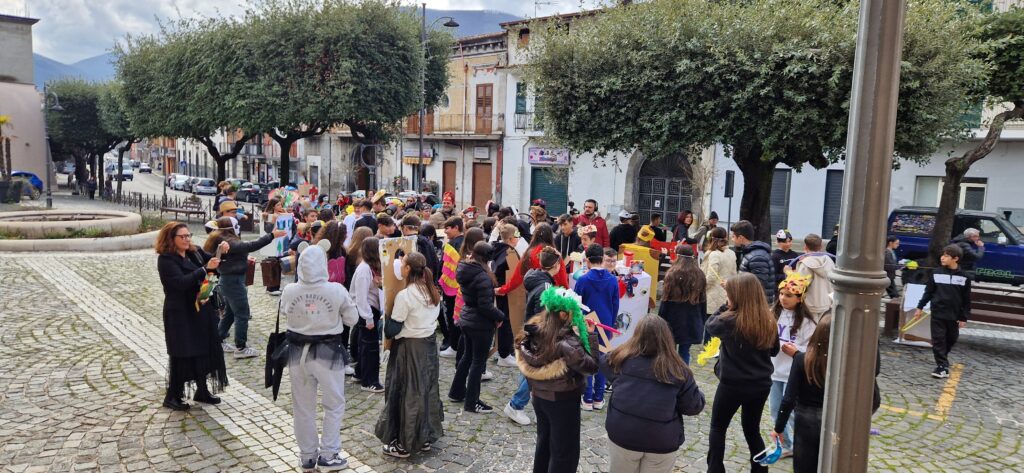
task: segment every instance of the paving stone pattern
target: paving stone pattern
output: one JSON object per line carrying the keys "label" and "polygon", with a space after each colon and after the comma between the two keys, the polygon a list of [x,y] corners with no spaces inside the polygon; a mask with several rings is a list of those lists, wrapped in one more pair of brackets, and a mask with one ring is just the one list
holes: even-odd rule
{"label": "paving stone pattern", "polygon": [[[10,471],[275,471],[295,470],[297,454],[291,434],[291,396],[286,376],[276,403],[262,386],[262,359],[227,360],[231,383],[220,406],[201,406],[183,414],[161,409],[166,362],[161,324],[162,294],[152,252],[137,251],[106,255],[95,254],[0,255],[0,374],[0,466]],[[930,378],[931,351],[882,341],[882,373],[879,379],[883,405],[872,422],[882,433],[872,439],[870,471],[1023,471],[1022,434],[1024,427],[1024,331],[972,323],[951,355],[951,362],[964,364],[948,414],[936,407],[948,382]],[[531,469],[535,428],[509,422],[499,411],[516,388],[517,370],[490,364],[495,380],[483,383],[482,399],[499,409],[490,415],[463,413],[460,406],[445,401],[445,435],[432,451],[402,461],[383,456],[372,431],[384,397],[366,393],[349,384],[342,440],[354,471],[482,471],[519,472]],[[704,471],[710,408],[716,383],[710,366],[693,368],[710,404],[703,414],[685,420],[686,438],[675,467],[679,471]],[[581,472],[608,471],[604,411],[583,412]],[[273,328],[277,299],[266,294],[257,273],[257,285],[249,288],[253,314],[249,335],[250,344],[261,350]],[[737,420],[728,433],[727,470],[743,472],[747,454]],[[444,395],[454,372],[453,360],[442,359],[441,388]],[[766,411],[762,423],[766,433],[771,425]],[[789,459],[772,470],[790,470]]]}

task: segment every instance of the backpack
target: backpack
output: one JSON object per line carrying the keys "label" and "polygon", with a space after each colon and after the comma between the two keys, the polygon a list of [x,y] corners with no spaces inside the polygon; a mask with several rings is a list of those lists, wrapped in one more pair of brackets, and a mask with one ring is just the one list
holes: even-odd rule
{"label": "backpack", "polygon": [[344,284],[346,280],[346,258],[343,256],[340,257],[329,259],[327,263],[329,276],[329,282]]}

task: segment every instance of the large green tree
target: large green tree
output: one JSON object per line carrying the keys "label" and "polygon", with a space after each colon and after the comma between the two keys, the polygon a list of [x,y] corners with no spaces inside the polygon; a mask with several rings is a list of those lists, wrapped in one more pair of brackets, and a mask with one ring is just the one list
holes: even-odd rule
{"label": "large green tree", "polygon": [[[117,172],[120,176],[124,167],[124,155],[139,138],[132,128],[126,112],[123,94],[123,86],[117,82],[112,82],[105,85],[101,91],[97,102],[100,122],[101,127],[109,134],[114,137],[118,137],[122,140],[116,145],[117,155]],[[121,196],[123,180],[117,178],[116,195]]]}
{"label": "large green tree", "polygon": [[964,177],[972,165],[990,154],[998,142],[1007,121],[1024,119],[1024,8],[1015,8],[1005,12],[988,14],[981,18],[973,35],[982,45],[977,54],[989,67],[982,91],[985,101],[1003,109],[991,118],[986,134],[976,146],[960,156],[951,157],[945,161],[945,180],[941,195],[936,221],[930,241],[929,252],[932,259],[937,262],[942,249],[949,241],[959,200],[959,190]]}
{"label": "large green tree", "polygon": [[[745,177],[739,217],[754,222],[758,238],[768,240],[770,192],[774,167],[782,163],[799,170],[806,164],[819,169],[844,158],[859,3],[821,0],[755,0],[739,2],[707,2],[703,0],[654,0],[611,8],[593,16],[575,20],[569,27],[549,23],[531,49],[527,74],[542,99],[540,106],[547,135],[573,149],[609,155],[615,151],[639,151],[652,160],[686,152],[688,148],[723,143]],[[978,81],[980,63],[969,54],[973,43],[964,32],[974,10],[946,0],[911,1],[906,20],[895,148],[897,158],[922,162],[945,141],[962,137],[965,131],[960,118],[968,102],[970,86]]]}
{"label": "large green tree", "polygon": [[[126,137],[111,132],[102,122],[100,108],[101,97],[108,93],[109,84],[87,82],[79,79],[61,79],[46,84],[47,91],[58,94],[63,111],[46,113],[47,127],[51,142],[51,154],[60,157],[71,155],[76,161],[76,179],[83,184],[90,174],[96,176],[101,190],[104,184],[102,160],[104,155],[115,148]],[[90,166],[91,171],[86,172],[86,163]]]}

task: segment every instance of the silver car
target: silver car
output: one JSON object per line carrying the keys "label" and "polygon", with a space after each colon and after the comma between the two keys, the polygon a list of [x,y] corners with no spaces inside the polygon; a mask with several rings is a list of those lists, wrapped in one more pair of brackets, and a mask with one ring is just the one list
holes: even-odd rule
{"label": "silver car", "polygon": [[217,189],[215,180],[206,178],[207,179],[200,179],[193,185],[192,190],[193,193],[197,194],[216,195],[218,190]]}
{"label": "silver car", "polygon": [[188,183],[191,178],[189,176],[181,174],[183,175],[175,175],[170,187],[175,190],[185,190]]}

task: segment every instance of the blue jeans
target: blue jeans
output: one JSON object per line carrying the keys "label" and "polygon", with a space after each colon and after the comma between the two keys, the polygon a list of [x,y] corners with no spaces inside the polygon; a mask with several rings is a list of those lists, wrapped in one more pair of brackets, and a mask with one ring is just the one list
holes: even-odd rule
{"label": "blue jeans", "polygon": [[691,358],[690,353],[691,344],[678,344],[678,352],[680,356],[687,365],[690,365]]}
{"label": "blue jeans", "polygon": [[586,377],[586,386],[583,397],[584,401],[587,402],[603,401],[605,392],[605,385],[606,381],[604,375],[600,373],[598,373],[593,376]]}
{"label": "blue jeans", "polygon": [[220,320],[218,328],[219,336],[222,341],[227,340],[232,324],[236,327],[234,341],[237,348],[246,348],[248,324],[251,317],[247,291],[245,284],[245,273],[242,274],[226,274],[220,276],[220,293],[225,302],[225,310],[223,318]]}
{"label": "blue jeans", "polygon": [[[773,422],[777,419],[779,410],[781,406],[787,383],[773,380],[768,399],[770,412]],[[782,444],[784,449],[791,450],[793,447],[792,441],[793,437],[794,416],[791,415],[782,436]]]}
{"label": "blue jeans", "polygon": [[519,385],[517,390],[514,394],[509,403],[512,408],[516,410],[523,410],[530,400],[531,396],[529,387],[526,377],[520,374]]}

